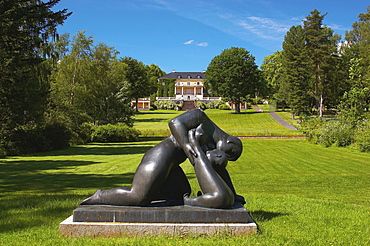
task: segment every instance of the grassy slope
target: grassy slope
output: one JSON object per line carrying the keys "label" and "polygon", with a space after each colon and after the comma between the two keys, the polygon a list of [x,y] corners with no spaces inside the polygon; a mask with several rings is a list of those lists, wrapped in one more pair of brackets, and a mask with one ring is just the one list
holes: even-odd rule
{"label": "grassy slope", "polygon": [[[215,109],[207,109],[205,112],[220,128],[232,135],[239,136],[274,136],[297,135],[302,135],[302,133],[288,129],[278,124],[268,113],[268,111],[264,111],[263,113],[256,113],[253,109],[243,110],[241,114],[235,114],[234,111],[226,111]],[[160,110],[156,111],[152,111],[142,112],[136,116],[136,120],[135,127],[142,132],[143,136],[167,136],[171,133],[168,128],[168,121],[183,112]],[[289,118],[289,113],[284,113],[280,113],[281,117]]]}
{"label": "grassy slope", "polygon": [[[117,144],[94,144],[24,157],[14,157],[0,160],[0,245],[135,245],[180,245],[184,244],[201,245],[363,245],[369,244],[370,226],[370,154],[354,152],[348,149],[328,148],[312,145],[302,140],[264,139],[243,139],[244,153],[238,161],[229,164],[228,168],[238,193],[246,197],[247,207],[258,224],[261,232],[251,237],[230,237],[221,235],[216,237],[192,237],[186,236],[174,238],[164,237],[153,238],[83,239],[69,239],[58,235],[58,224],[70,215],[80,201],[92,193],[98,188],[106,189],[120,185],[130,184],[137,165],[145,152],[156,143],[155,141]],[[189,163],[184,163],[183,166],[195,191],[198,189],[193,169]]]}

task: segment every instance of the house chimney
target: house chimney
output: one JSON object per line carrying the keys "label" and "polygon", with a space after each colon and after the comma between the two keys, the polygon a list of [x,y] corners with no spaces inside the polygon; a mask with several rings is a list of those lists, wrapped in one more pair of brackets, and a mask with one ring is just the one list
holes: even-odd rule
{"label": "house chimney", "polygon": [[177,71],[174,69],[173,68],[172,73],[175,73]]}

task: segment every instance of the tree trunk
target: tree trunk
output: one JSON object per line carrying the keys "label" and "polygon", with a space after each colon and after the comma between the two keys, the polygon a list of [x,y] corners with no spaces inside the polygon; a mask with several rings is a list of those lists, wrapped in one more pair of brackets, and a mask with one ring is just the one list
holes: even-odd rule
{"label": "tree trunk", "polygon": [[323,115],[324,105],[323,104],[324,98],[323,100],[323,96],[321,93],[320,97],[319,112],[319,117],[322,117]]}
{"label": "tree trunk", "polygon": [[135,109],[136,107],[136,112],[139,112],[138,107],[138,98],[136,98],[136,100],[135,98],[136,103],[135,107],[136,105]]}
{"label": "tree trunk", "polygon": [[235,113],[239,114],[240,112],[240,103],[239,102],[235,102]]}

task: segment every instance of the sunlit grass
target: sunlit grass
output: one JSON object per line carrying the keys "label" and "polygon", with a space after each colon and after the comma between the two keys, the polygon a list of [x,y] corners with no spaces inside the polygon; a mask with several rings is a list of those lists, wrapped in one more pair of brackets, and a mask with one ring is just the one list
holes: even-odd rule
{"label": "sunlit grass", "polygon": [[[222,234],[214,237],[200,236],[191,236],[169,237],[164,236],[144,238],[90,238],[70,239],[59,235],[58,224],[71,215],[81,200],[92,194],[98,188],[107,189],[121,185],[130,185],[136,168],[145,152],[158,141],[109,144],[93,144],[23,157],[12,157],[0,160],[0,245],[187,245],[369,245],[370,225],[370,154],[356,152],[348,149],[334,148],[325,148],[310,144],[303,140],[281,139],[243,139],[244,151],[238,161],[229,163],[228,168],[237,192],[245,197],[247,202],[246,207],[259,226],[260,232],[255,236],[233,237]],[[192,166],[187,162],[181,165],[186,172],[195,192],[199,189]]]}
{"label": "sunlit grass", "polygon": [[[269,115],[268,110],[265,110],[261,113],[257,113],[254,109],[242,110],[240,114],[235,114],[234,111],[230,110],[207,109],[205,112],[211,120],[215,122],[219,127],[231,135],[240,136],[287,136],[302,135],[301,132],[288,129],[278,123]],[[142,132],[142,136],[148,137],[159,136],[170,136],[168,125],[169,120],[185,112],[181,111],[158,110],[158,111],[144,111],[137,115],[134,127]],[[289,118],[289,113],[280,114],[285,118]]]}

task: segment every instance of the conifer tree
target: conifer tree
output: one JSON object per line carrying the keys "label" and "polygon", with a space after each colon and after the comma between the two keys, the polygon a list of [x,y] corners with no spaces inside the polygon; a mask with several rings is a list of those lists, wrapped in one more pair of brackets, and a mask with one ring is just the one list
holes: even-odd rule
{"label": "conifer tree", "polygon": [[63,23],[66,18],[70,15],[66,9],[54,13],[52,9],[60,0],[51,0],[46,2],[39,0],[2,0],[0,3],[0,105],[0,122],[1,128],[14,128],[21,125],[38,122],[42,119],[46,104],[46,100],[49,89],[49,84],[39,78],[38,68],[44,60],[42,54],[51,38],[56,38],[57,34],[56,30],[56,26]]}
{"label": "conifer tree", "polygon": [[284,84],[286,84],[283,88],[287,97],[287,102],[292,110],[292,116],[302,116],[310,112],[311,104],[310,87],[309,82],[310,76],[310,72],[307,68],[310,61],[306,53],[304,31],[301,25],[296,26],[292,26],[285,36],[284,38],[282,56]]}
{"label": "conifer tree", "polygon": [[335,58],[333,55],[337,53],[337,44],[340,38],[340,37],[334,34],[333,30],[327,27],[323,24],[323,20],[326,15],[320,15],[319,11],[315,9],[311,13],[303,22],[304,24],[303,31],[304,29],[305,44],[306,54],[310,57],[311,63],[309,67],[313,76],[314,97],[316,101],[316,107],[319,111],[320,118],[322,116],[325,96],[330,83],[335,83],[330,75],[331,70],[335,69]]}

